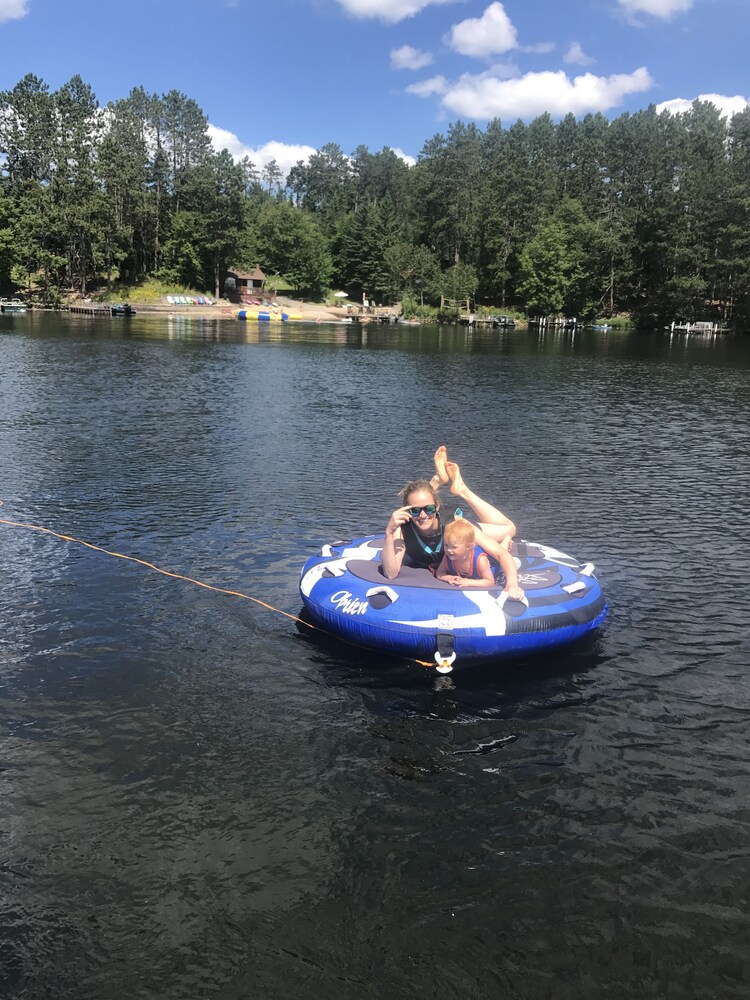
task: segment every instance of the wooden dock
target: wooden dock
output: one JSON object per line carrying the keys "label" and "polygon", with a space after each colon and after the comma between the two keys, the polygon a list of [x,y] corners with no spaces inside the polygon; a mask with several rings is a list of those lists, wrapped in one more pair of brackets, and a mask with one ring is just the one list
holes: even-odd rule
{"label": "wooden dock", "polygon": [[455,324],[475,328],[479,327],[497,329],[513,329],[516,324],[514,319],[506,315],[501,315],[486,313],[479,313],[470,299],[458,300],[441,297],[440,309],[438,315],[438,322],[445,324]]}
{"label": "wooden dock", "polygon": [[351,306],[347,308],[347,313],[344,319],[349,319],[355,324],[365,324],[369,323],[386,324],[397,324],[400,318],[394,310],[386,307],[353,307]]}
{"label": "wooden dock", "polygon": [[482,315],[472,313],[464,316],[459,316],[458,324],[471,327],[481,327],[511,329],[516,325],[514,320],[506,316]]}
{"label": "wooden dock", "polygon": [[731,332],[727,328],[721,327],[716,323],[708,321],[697,321],[692,323],[688,322],[683,324],[677,323],[673,321],[670,326],[665,328],[671,333],[679,333],[709,335],[709,336]]}
{"label": "wooden dock", "polygon": [[553,328],[568,331],[576,331],[580,325],[576,317],[543,316],[528,320],[529,326],[539,327],[541,329]]}
{"label": "wooden dock", "polygon": [[71,313],[95,316],[112,316],[112,310],[111,306],[99,303],[90,303],[92,304],[74,305],[68,306],[68,311]]}

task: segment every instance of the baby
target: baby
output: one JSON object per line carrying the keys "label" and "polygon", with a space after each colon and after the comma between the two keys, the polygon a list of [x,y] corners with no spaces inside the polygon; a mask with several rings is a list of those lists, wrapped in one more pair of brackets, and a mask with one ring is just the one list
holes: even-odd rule
{"label": "baby", "polygon": [[436,577],[454,586],[464,588],[489,588],[495,586],[495,580],[488,556],[474,541],[474,529],[471,523],[462,518],[446,525],[444,531],[444,555],[436,572]]}

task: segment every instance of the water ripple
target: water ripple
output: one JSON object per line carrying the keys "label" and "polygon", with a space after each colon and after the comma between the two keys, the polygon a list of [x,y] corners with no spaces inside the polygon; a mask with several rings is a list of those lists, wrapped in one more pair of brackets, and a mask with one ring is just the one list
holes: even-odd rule
{"label": "water ripple", "polygon": [[608,336],[326,327],[244,328],[232,320],[187,324],[137,317],[128,327],[30,315],[0,320],[2,516],[49,527],[298,612],[298,567],[322,542],[382,528],[406,479],[430,472],[430,454],[444,440],[476,491],[498,502],[523,533],[595,562],[612,608],[602,632],[577,648],[435,682],[424,669],[304,633],[274,613],[39,534],[3,527],[0,551],[0,717],[6,735],[0,752],[2,992],[16,998],[271,996],[500,996],[574,998],[593,996],[746,997],[748,911],[740,872],[747,868],[750,692],[745,584],[750,506],[750,353],[742,340],[701,341],[621,333]]}

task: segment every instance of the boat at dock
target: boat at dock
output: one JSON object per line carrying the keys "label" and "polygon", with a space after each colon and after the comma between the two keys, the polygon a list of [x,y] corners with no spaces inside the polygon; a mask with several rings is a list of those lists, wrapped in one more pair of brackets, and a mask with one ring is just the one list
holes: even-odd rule
{"label": "boat at dock", "polygon": [[16,297],[11,299],[0,299],[0,312],[4,313],[17,313],[22,314],[27,312],[27,305]]}

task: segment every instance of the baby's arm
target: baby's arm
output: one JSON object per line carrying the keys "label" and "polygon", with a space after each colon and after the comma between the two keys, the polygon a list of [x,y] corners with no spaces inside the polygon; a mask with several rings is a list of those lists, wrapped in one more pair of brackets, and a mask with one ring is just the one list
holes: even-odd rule
{"label": "baby's arm", "polygon": [[436,577],[444,582],[454,586],[461,586],[465,581],[460,577],[450,572],[447,562],[447,557],[443,556],[442,560],[435,573]]}

